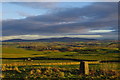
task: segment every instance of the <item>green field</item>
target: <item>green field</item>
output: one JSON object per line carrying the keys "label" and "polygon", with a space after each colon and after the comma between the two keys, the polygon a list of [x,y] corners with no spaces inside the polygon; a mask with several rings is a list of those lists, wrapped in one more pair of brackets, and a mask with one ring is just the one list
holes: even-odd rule
{"label": "green field", "polygon": [[[103,80],[107,79],[114,80],[119,80],[119,76],[118,78],[120,72],[119,64],[119,55],[120,51],[118,47],[118,42],[114,41],[95,41],[91,42],[3,42],[2,45],[1,50],[2,48],[2,72],[3,72],[1,76],[4,79],[13,78],[20,79],[18,78],[27,79],[25,80],[29,79],[33,80],[43,78],[75,78],[93,80],[99,80],[103,79]],[[81,61],[94,61],[92,60],[99,61],[102,63],[94,64],[89,64],[89,67],[90,71],[89,75],[80,75],[79,73],[80,69],[79,71],[80,64],[79,63]],[[78,64],[73,64],[77,62]],[[30,61],[27,59],[30,58]],[[41,64],[43,65],[38,65]]]}
{"label": "green field", "polygon": [[[86,54],[82,54],[75,52],[70,52],[66,51],[68,52],[64,52],[48,51],[38,51],[28,50],[20,48],[10,47],[3,47],[2,50],[2,58],[7,58],[5,59],[3,59],[3,63],[10,62],[16,62],[14,61],[20,62],[24,60],[22,59],[22,60],[20,59],[19,58],[30,58],[28,57],[33,58],[37,59],[32,62],[64,62],[64,61],[66,62],[71,61],[75,61],[71,59],[87,60],[118,60],[119,58],[118,56],[120,55],[117,53],[111,53],[101,54],[103,53],[99,54],[98,53]],[[53,58],[59,58],[56,60],[50,60]],[[61,58],[63,59],[67,59],[65,60],[60,60]],[[10,59],[6,59],[8,58],[12,58]],[[19,59],[14,59],[15,58],[17,58]],[[43,59],[40,58],[42,57]],[[39,60],[40,59],[42,60]]]}
{"label": "green field", "polygon": [[18,62],[22,62],[26,59],[29,58],[33,59],[33,61],[34,63],[39,62],[70,62],[68,61],[72,62],[84,60],[91,60],[108,61],[118,61],[119,59],[119,53],[120,51],[117,45],[118,45],[118,42],[110,41],[106,42],[102,41],[95,41],[91,42],[72,42],[74,43],[66,42],[3,42],[2,45],[3,43],[2,49],[2,53],[3,63]]}

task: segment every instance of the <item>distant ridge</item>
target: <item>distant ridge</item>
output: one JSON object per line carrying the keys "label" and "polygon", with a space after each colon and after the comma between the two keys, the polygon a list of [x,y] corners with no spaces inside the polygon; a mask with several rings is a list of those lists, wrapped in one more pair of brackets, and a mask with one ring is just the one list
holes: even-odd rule
{"label": "distant ridge", "polygon": [[86,41],[90,41],[95,40],[97,39],[93,39],[83,38],[76,38],[66,37],[63,37],[59,38],[51,38],[37,39],[32,40],[18,39],[13,39],[1,41],[4,42],[73,42]]}

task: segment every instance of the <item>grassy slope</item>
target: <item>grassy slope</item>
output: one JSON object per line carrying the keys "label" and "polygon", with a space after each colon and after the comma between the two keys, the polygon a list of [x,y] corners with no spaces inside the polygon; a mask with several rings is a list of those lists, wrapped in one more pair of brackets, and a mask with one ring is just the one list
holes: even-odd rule
{"label": "grassy slope", "polygon": [[[107,54],[103,54],[105,55],[101,54],[79,54],[75,52],[56,52],[50,51],[52,52],[48,51],[50,52],[46,51],[35,51],[27,50],[19,48],[15,48],[13,47],[7,48],[3,47],[2,50],[3,48],[2,57],[5,58],[17,58],[32,57],[38,57],[53,58],[65,58],[78,59],[93,60],[115,60],[119,59],[114,57],[118,57],[118,54],[109,53]],[[72,60],[33,60],[32,63],[44,62],[72,62]],[[79,65],[63,65],[59,66],[61,65],[55,65],[57,66],[53,65],[49,66],[51,65],[48,66],[52,67],[50,66],[57,67],[63,67],[70,68],[68,67],[72,68],[70,67],[75,68],[79,68]],[[24,60],[18,60],[20,59],[15,60],[3,59],[3,63],[8,63],[19,62],[23,62],[23,61]],[[105,66],[103,65],[98,66],[100,65],[90,65],[90,68],[95,68],[96,70],[96,68],[105,67],[106,65]],[[112,65],[111,62],[109,67],[113,69],[117,68],[118,64],[115,63],[113,64]],[[26,61],[28,62],[25,62],[25,60],[24,63],[31,63],[31,62]],[[70,56],[65,56],[68,55]],[[39,65],[38,67],[40,67]],[[46,67],[48,67],[47,65]]]}
{"label": "grassy slope", "polygon": [[[42,52],[36,51],[32,51],[18,48],[11,47],[7,48],[3,47],[2,50],[2,57],[5,58],[17,58],[28,57],[32,57],[30,56],[34,57],[39,56],[45,56],[41,54],[43,53]],[[34,55],[35,54],[37,55]]]}
{"label": "grassy slope", "polygon": [[54,58],[65,58],[78,59],[93,60],[117,60],[118,58],[117,59],[118,54],[116,53],[99,54],[95,53],[97,54],[82,54],[74,52],[60,52],[46,51],[37,51],[27,50],[19,48],[12,48],[14,47],[7,48],[3,47],[2,50],[2,57],[5,58],[17,58],[32,57],[39,57]]}

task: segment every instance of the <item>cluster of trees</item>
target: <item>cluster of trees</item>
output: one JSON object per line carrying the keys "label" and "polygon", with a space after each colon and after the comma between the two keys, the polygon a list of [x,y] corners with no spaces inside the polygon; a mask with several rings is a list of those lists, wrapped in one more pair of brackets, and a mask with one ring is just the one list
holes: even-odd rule
{"label": "cluster of trees", "polygon": [[102,53],[119,53],[120,51],[118,48],[112,48],[114,49],[109,48],[95,47],[90,48],[92,47],[75,47],[63,46],[65,47],[59,46],[20,46],[17,48],[22,48],[30,50],[41,51],[49,50],[53,51],[56,50],[62,52],[77,52],[82,54],[86,54],[99,53],[97,54]]}
{"label": "cluster of trees", "polygon": [[98,41],[97,42],[95,41],[93,42],[16,42],[12,43],[14,42],[10,43],[5,42],[4,41],[3,46],[14,46],[18,48],[22,48],[30,50],[41,51],[49,50],[53,51],[56,50],[62,52],[67,52],[65,51],[71,52],[75,52],[87,54],[90,53],[119,53],[118,44],[118,42],[106,42],[106,43]]}

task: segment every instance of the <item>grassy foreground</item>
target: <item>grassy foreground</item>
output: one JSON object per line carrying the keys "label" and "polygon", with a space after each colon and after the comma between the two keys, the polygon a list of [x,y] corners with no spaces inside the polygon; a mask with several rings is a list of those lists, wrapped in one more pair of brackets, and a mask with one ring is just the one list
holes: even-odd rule
{"label": "grassy foreground", "polygon": [[[107,43],[101,42],[76,42],[72,43],[58,42],[49,43],[43,42],[17,42],[19,43],[14,42],[12,43],[3,43],[2,50],[2,71],[1,78],[4,80],[8,79],[12,79],[21,80],[21,79],[28,80],[38,80],[42,78],[43,79],[45,78],[49,80],[53,80],[50,78],[57,78],[57,80],[62,78],[63,79],[69,78],[73,78],[77,80],[118,80],[120,79],[119,75],[120,76],[119,60],[119,55],[120,51],[118,47],[116,42],[105,42]],[[83,60],[94,60],[103,61],[107,61],[110,63],[91,64],[89,64],[90,73],[89,75],[85,75],[78,73],[81,71],[79,70],[80,64],[73,64],[75,65],[67,64],[62,64],[65,63],[78,63]],[[61,64],[55,65],[52,63],[63,63]],[[32,61],[27,61],[28,58],[31,58]],[[45,65],[34,65],[35,64],[45,64]],[[19,64],[20,65],[15,65],[15,64]],[[49,64],[51,65],[46,65],[47,64]]]}
{"label": "grassy foreground", "polygon": [[77,79],[82,80],[119,80],[120,78],[120,71],[112,70],[90,70],[90,74],[88,75],[86,75],[80,74],[80,72],[79,68],[65,68],[49,67],[44,67],[36,68],[34,67],[30,68],[26,68],[10,67],[3,67],[2,69],[2,73],[3,72],[1,76],[4,79],[2,80],[7,79],[15,79],[19,80],[17,79],[32,80],[37,80],[47,78],[47,80],[57,79],[56,78],[58,79],[56,80],[61,80],[61,78],[64,79],[69,78],[73,78],[77,80]]}

